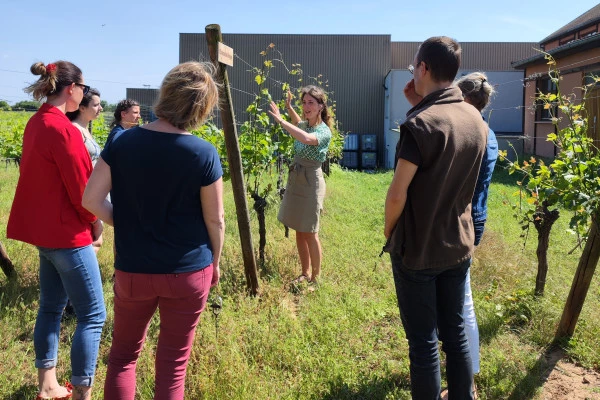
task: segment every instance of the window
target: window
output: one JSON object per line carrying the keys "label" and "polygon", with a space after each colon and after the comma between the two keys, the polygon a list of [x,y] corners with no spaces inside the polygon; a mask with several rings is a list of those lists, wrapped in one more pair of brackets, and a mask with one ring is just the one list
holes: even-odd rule
{"label": "window", "polygon": [[577,39],[575,33],[574,33],[570,35],[562,38],[559,41],[559,46],[561,46],[571,42]]}
{"label": "window", "polygon": [[[584,80],[583,84],[586,85],[590,84],[595,82],[595,78],[594,80],[593,77],[600,77],[600,70],[595,70],[593,71],[589,71],[584,73]],[[600,82],[596,82],[595,86],[596,88],[600,87]]]}
{"label": "window", "polygon": [[[558,93],[556,84],[551,80],[549,76],[545,76],[538,80],[537,81],[537,91],[535,92],[540,92],[544,94],[549,94],[554,93],[554,94]],[[557,110],[556,106],[549,108],[544,108],[544,104],[538,101],[536,104],[536,121],[550,121]]]}

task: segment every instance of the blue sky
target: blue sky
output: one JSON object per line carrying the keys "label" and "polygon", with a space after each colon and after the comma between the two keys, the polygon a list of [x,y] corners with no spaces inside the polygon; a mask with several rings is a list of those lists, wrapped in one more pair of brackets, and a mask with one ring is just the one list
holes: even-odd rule
{"label": "blue sky", "polygon": [[349,34],[390,34],[393,41],[421,41],[431,36],[448,35],[460,41],[537,42],[596,5],[593,0],[561,1],[555,0],[533,1],[502,0],[498,1],[390,1],[324,0],[252,2],[247,0],[195,1],[182,0],[137,2],[128,0],[76,1],[1,0],[0,15],[0,99],[13,103],[30,98],[23,92],[23,87],[36,79],[29,71],[30,65],[38,60],[47,63],[60,59],[72,61],[82,69],[87,83],[101,91],[103,100],[114,103],[125,97],[125,87],[158,87],[166,72],[178,62],[179,33],[203,33],[206,25],[216,23],[220,25],[226,42],[228,33]]}

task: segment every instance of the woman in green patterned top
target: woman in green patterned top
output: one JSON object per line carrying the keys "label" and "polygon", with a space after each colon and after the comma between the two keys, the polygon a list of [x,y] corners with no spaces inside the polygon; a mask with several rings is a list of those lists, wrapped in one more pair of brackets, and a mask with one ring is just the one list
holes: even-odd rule
{"label": "woman in green patterned top", "polygon": [[322,253],[321,246],[318,235],[320,214],[323,207],[323,201],[325,194],[325,184],[321,167],[325,160],[331,138],[331,118],[328,113],[325,93],[321,88],[312,85],[302,88],[301,93],[303,119],[298,115],[291,105],[292,95],[288,90],[286,105],[291,122],[283,119],[277,106],[273,101],[270,105],[270,113],[273,117],[294,139],[294,161],[291,167],[287,185],[278,215],[279,221],[296,231],[296,242],[302,269],[301,275],[295,279],[294,283],[305,281],[316,283],[320,273]]}

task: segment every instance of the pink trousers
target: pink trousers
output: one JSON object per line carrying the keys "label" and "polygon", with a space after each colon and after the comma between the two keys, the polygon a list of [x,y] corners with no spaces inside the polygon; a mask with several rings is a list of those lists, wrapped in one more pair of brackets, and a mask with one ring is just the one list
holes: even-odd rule
{"label": "pink trousers", "polygon": [[209,292],[213,271],[212,264],[201,271],[179,274],[144,274],[116,271],[114,287],[114,326],[112,343],[109,356],[107,375],[104,387],[104,399],[109,400],[134,400],[136,391],[136,364],[145,340],[148,327],[151,319],[158,307],[160,316],[160,326],[155,363],[155,392],[154,399],[167,400],[183,400],[187,365],[193,343],[195,330],[201,313],[205,307]]}

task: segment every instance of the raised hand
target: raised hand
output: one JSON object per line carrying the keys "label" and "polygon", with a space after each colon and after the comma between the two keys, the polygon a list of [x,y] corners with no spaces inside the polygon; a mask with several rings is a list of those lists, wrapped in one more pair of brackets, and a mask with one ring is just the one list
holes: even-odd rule
{"label": "raised hand", "polygon": [[416,93],[414,79],[411,79],[405,86],[403,90],[405,96],[408,101],[413,107],[419,103],[423,98],[423,97]]}
{"label": "raised hand", "polygon": [[268,112],[272,115],[274,119],[277,123],[281,123],[281,122],[283,119],[280,113],[280,111],[278,107],[275,102],[271,101],[270,105],[270,109]]}

